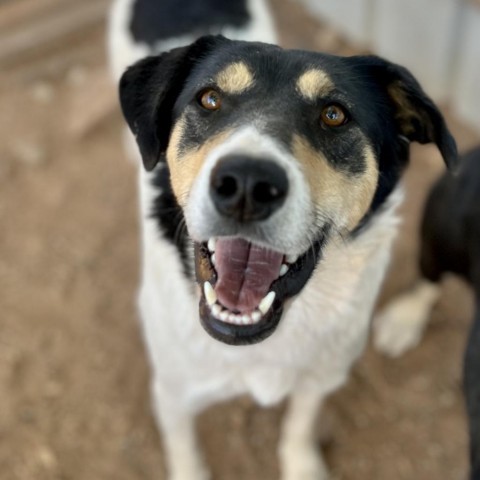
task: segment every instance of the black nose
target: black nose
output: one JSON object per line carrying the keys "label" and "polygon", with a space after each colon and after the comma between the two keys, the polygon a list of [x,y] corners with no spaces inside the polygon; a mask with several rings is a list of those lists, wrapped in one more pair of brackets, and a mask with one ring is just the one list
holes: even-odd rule
{"label": "black nose", "polygon": [[220,160],[212,172],[210,182],[210,195],[219,213],[233,218],[238,221],[245,222],[263,220],[267,218],[284,203],[288,190],[288,181],[285,171],[273,161],[242,156],[228,156]]}

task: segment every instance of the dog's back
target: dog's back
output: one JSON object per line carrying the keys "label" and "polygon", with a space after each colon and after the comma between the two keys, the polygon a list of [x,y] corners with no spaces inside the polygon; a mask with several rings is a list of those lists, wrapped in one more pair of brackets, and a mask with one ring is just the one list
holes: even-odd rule
{"label": "dog's back", "polygon": [[422,274],[431,281],[437,281],[443,272],[451,272],[462,276],[468,281],[480,287],[480,147],[464,155],[458,175],[454,177],[449,173],[442,176],[433,188],[426,204],[421,232],[422,240],[421,264]]}
{"label": "dog's back", "polygon": [[109,60],[114,78],[118,80],[127,67],[144,57],[191,43],[200,36],[206,34],[223,34],[232,39],[255,41],[262,41],[268,43],[276,43],[277,39],[271,14],[265,0],[124,0],[114,0],[109,17],[108,40]]}

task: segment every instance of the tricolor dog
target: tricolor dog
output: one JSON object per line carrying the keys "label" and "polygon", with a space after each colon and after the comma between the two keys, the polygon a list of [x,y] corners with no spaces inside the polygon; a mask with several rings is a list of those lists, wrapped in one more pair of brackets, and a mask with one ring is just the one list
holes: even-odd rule
{"label": "tricolor dog", "polygon": [[229,40],[221,36],[205,36],[192,43],[139,61],[125,72],[119,85],[122,111],[136,139],[145,168],[140,171],[141,211],[143,238],[142,281],[139,298],[140,313],[152,369],[154,409],[163,434],[170,479],[194,480],[209,478],[195,442],[194,416],[208,405],[242,394],[250,394],[263,406],[291,397],[279,447],[282,480],[327,479],[327,470],[313,438],[314,420],[324,398],[346,381],[350,367],[363,350],[368,334],[372,308],[387,266],[397,223],[395,210],[401,199],[398,183],[408,160],[409,142],[436,143],[448,167],[456,162],[456,146],[440,113],[407,70],[374,56],[340,57],[313,52],[288,50],[270,44]]}

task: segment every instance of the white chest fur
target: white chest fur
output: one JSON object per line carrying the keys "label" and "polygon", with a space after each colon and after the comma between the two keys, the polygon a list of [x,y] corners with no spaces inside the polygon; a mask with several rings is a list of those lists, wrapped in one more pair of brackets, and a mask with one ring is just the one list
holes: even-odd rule
{"label": "white chest fur", "polygon": [[338,387],[345,379],[352,362],[356,360],[363,349],[368,333],[372,308],[387,266],[397,223],[395,211],[403,196],[398,192],[393,194],[384,208],[364,231],[351,241],[338,241],[329,243],[314,274],[301,293],[290,302],[280,323],[273,335],[261,343],[249,346],[227,346],[213,339],[202,329],[198,316],[197,286],[185,278],[176,247],[162,237],[154,220],[148,218],[151,201],[158,192],[150,188],[150,175],[141,172],[143,239],[143,276],[139,302],[146,343],[155,376],[179,398],[199,409],[212,402],[249,392],[260,403],[266,405],[279,401],[294,388],[309,386],[326,393]]}

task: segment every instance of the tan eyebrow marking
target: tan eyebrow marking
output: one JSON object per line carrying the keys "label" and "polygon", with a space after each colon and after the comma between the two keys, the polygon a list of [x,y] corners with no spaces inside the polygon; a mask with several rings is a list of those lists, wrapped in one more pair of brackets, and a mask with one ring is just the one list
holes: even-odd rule
{"label": "tan eyebrow marking", "polygon": [[254,77],[248,66],[242,62],[236,62],[229,65],[216,76],[216,83],[220,89],[227,93],[236,94],[242,93],[254,84]]}
{"label": "tan eyebrow marking", "polygon": [[314,100],[320,96],[329,93],[334,87],[333,82],[326,72],[316,68],[312,68],[301,74],[297,81],[296,85],[297,89],[302,96],[309,100]]}

